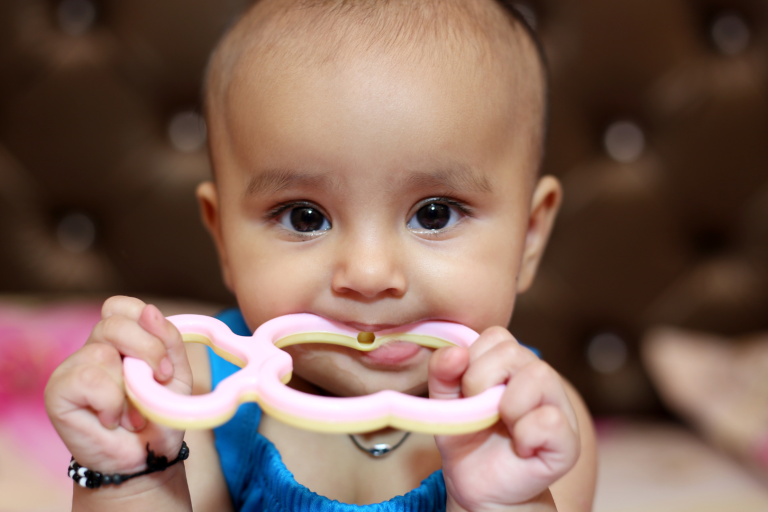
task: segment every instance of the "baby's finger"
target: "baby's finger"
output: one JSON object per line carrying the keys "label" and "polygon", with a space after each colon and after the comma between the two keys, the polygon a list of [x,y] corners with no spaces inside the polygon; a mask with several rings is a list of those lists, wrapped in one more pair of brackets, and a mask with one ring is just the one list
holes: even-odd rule
{"label": "baby's finger", "polygon": [[182,337],[177,328],[161,314],[158,308],[153,305],[147,305],[142,312],[138,321],[140,326],[163,342],[167,350],[168,357],[159,363],[162,370],[170,370],[169,373],[188,385],[192,387],[192,373]]}
{"label": "baby's finger", "polygon": [[145,360],[152,368],[157,381],[166,381],[172,376],[173,370],[171,363],[161,364],[164,358],[167,362],[167,350],[164,343],[160,339],[146,331],[135,321],[121,315],[113,315],[99,322],[94,329],[87,343],[107,343],[115,347],[121,355]]}
{"label": "baby's finger", "polygon": [[542,406],[532,411],[519,420],[515,425],[512,433],[515,451],[521,458],[526,459],[536,456],[543,462],[546,477],[558,478],[567,472],[573,465],[579,456],[580,448],[578,436],[571,427],[568,420],[561,410],[553,406]]}
{"label": "baby's finger", "polygon": [[120,425],[127,430],[133,432],[141,431],[147,424],[147,420],[141,414],[138,409],[134,406],[130,400],[126,400],[120,421]]}
{"label": "baby's finger", "polygon": [[480,357],[473,358],[469,367],[462,379],[462,391],[465,396],[470,397],[481,393],[491,387],[505,383],[521,368],[537,359],[535,355],[528,349],[522,346],[512,338],[502,341],[497,341],[485,349]]}
{"label": "baby's finger", "polygon": [[81,349],[80,356],[81,364],[86,366],[93,365],[99,366],[106,371],[108,375],[112,378],[116,385],[122,388],[123,384],[122,359],[116,348],[105,343],[96,343],[87,345]]}
{"label": "baby's finger", "polygon": [[543,405],[551,405],[563,411],[572,429],[577,430],[577,421],[573,409],[567,396],[559,374],[547,364],[537,359],[520,368],[508,382],[500,404],[500,415],[506,425],[512,426],[521,418],[532,410]]}
{"label": "baby's finger", "polygon": [[93,365],[100,366],[106,370],[118,385],[122,386],[123,379],[122,374],[122,359],[116,348],[106,343],[102,343],[90,342],[67,358],[54,373],[62,373],[78,366],[84,366]]}
{"label": "baby's finger", "polygon": [[135,321],[138,320],[146,304],[139,299],[125,296],[114,296],[107,299],[102,306],[102,320],[114,315],[120,315]]}
{"label": "baby's finger", "polygon": [[469,350],[459,347],[443,347],[434,352],[429,360],[428,381],[429,397],[433,399],[452,399],[461,397],[461,377],[466,370],[469,364]]}
{"label": "baby's finger", "polygon": [[470,347],[470,360],[473,362],[481,357],[486,353],[501,343],[512,341],[516,343],[515,339],[507,329],[499,326],[494,326],[483,331],[475,342]]}
{"label": "baby's finger", "polygon": [[114,429],[119,425],[125,402],[125,395],[122,386],[118,385],[104,368],[94,365],[84,365],[73,368],[68,372],[57,377],[57,381],[54,386],[49,385],[49,388],[58,390],[58,396],[54,396],[50,393],[46,393],[46,404],[50,417],[61,419],[74,410],[91,409],[105,428]]}

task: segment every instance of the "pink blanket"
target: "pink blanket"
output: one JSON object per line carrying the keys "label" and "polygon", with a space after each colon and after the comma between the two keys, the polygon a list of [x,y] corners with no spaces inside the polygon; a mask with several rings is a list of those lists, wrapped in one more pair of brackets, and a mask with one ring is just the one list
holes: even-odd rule
{"label": "pink blanket", "polygon": [[23,305],[0,301],[0,426],[6,434],[10,433],[20,451],[55,480],[66,480],[66,469],[70,456],[67,449],[59,438],[48,419],[44,407],[43,392],[48,379],[55,368],[67,357],[85,343],[93,327],[100,319],[100,305],[95,302],[61,303],[54,305]]}

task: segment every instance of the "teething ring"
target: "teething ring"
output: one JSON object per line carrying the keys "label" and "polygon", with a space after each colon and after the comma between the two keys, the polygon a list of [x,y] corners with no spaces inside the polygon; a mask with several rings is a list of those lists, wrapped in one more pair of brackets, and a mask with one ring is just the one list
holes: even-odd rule
{"label": "teething ring", "polygon": [[142,360],[126,357],[123,362],[127,395],[146,418],[160,424],[179,429],[209,429],[225,423],[234,415],[241,402],[257,402],[266,413],[288,424],[305,429],[333,433],[359,433],[377,430],[388,426],[409,431],[436,434],[457,434],[473,432],[489,427],[498,420],[498,405],[505,386],[495,386],[474,397],[451,400],[432,400],[387,390],[361,397],[322,397],[301,392],[284,385],[291,379],[292,359],[281,347],[302,343],[329,343],[367,351],[373,350],[390,340],[410,341],[431,348],[454,345],[469,347],[479,335],[467,327],[449,322],[429,321],[371,333],[361,333],[343,324],[310,314],[294,314],[276,318],[265,323],[251,336],[237,336],[222,322],[214,318],[196,315],[180,315],[167,318],[179,329],[185,342],[205,343],[219,355],[243,369],[224,379],[210,394],[190,396],[176,394],[155,380],[151,368]]}

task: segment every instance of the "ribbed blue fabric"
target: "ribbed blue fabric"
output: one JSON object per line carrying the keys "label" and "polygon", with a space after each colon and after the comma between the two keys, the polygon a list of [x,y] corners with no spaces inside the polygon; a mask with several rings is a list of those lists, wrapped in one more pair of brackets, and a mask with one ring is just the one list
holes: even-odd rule
{"label": "ribbed blue fabric", "polygon": [[[246,512],[266,511],[355,512],[427,512],[444,511],[446,507],[446,492],[442,471],[437,471],[424,480],[419,487],[404,495],[382,503],[369,505],[355,505],[341,503],[316,494],[297,482],[282,461],[279,453],[273,444],[258,432],[261,410],[255,403],[242,404],[232,420],[214,430],[216,446],[235,510]],[[209,349],[213,386],[236,371],[238,367],[221,358]],[[229,326],[235,334],[246,336],[251,334],[239,310],[229,309],[216,316]]]}

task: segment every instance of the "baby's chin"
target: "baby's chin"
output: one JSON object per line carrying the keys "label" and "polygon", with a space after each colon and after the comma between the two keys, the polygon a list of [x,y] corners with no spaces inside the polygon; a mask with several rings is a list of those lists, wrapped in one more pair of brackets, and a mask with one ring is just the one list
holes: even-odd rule
{"label": "baby's chin", "polygon": [[[384,390],[391,390],[418,396],[427,394],[427,380],[428,362],[433,350],[410,343],[394,342],[371,352],[362,352],[351,348],[331,345],[317,344],[286,347],[294,361],[294,375],[302,379],[293,383],[292,387],[303,391],[340,396],[361,396],[371,394]],[[302,381],[309,386],[302,385]]]}

